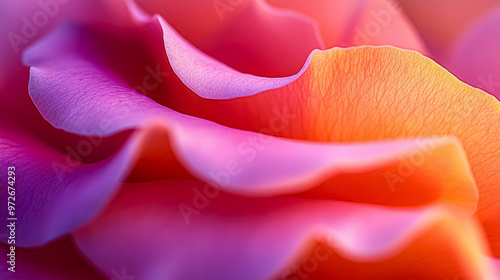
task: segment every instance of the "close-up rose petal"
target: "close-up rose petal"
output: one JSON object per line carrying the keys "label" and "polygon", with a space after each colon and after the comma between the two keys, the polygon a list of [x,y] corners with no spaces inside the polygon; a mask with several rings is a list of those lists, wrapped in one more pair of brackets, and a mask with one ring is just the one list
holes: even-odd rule
{"label": "close-up rose petal", "polygon": [[[267,91],[250,97],[213,102],[186,95],[178,96],[178,100],[190,100],[185,103],[170,100],[164,103],[184,113],[210,119],[227,126],[256,131],[264,131],[276,136],[318,141],[349,142],[440,135],[453,135],[458,137],[464,147],[479,189],[480,200],[478,210],[496,249],[500,246],[500,228],[496,222],[500,217],[500,204],[494,198],[498,193],[497,185],[500,180],[500,142],[497,135],[500,130],[500,103],[493,97],[460,81],[434,62],[416,53],[386,47],[374,48],[335,49],[324,52],[314,52],[309,67],[300,78],[282,88]],[[276,108],[284,108],[288,114],[297,116],[292,123],[278,130],[268,129],[275,114]],[[209,104],[212,111],[201,110]]]}
{"label": "close-up rose petal", "polygon": [[[196,220],[186,225],[181,207],[190,207],[194,196],[192,190],[203,188],[201,184],[184,181],[162,181],[156,182],[125,185],[123,190],[98,219],[75,234],[75,243],[84,255],[106,275],[111,276],[110,271],[117,267],[125,267],[129,274],[141,279],[279,279],[288,270],[293,269],[293,264],[305,258],[318,242],[324,242],[327,247],[321,252],[324,263],[321,272],[326,274],[321,279],[332,277],[343,279],[354,276],[358,279],[414,279],[421,275],[434,279],[453,277],[472,279],[492,279],[494,272],[490,262],[484,261],[482,255],[487,252],[482,234],[475,223],[468,218],[450,209],[438,206],[408,210],[396,210],[341,202],[309,200],[279,197],[254,199],[231,196],[222,193],[210,199],[204,196],[197,201],[203,207],[196,211]],[[434,258],[423,257],[427,249],[432,251]],[[456,231],[458,224],[464,224],[464,230]],[[357,271],[352,271],[353,263],[358,263]],[[441,242],[439,247],[433,246],[434,242]],[[134,254],[123,254],[123,249]],[[336,268],[346,266],[341,271]]]}
{"label": "close-up rose petal", "polygon": [[458,279],[487,280],[500,279],[500,204],[498,200],[500,176],[500,104],[497,93],[498,82],[497,27],[500,4],[497,0],[457,1],[356,0],[352,1],[202,0],[0,0],[0,177],[5,190],[0,192],[0,217],[7,224],[0,228],[1,279],[104,279],[123,280],[222,279]]}
{"label": "close-up rose petal", "polygon": [[[335,194],[340,199],[349,197],[349,193],[357,192],[373,177],[360,175],[372,171],[376,174],[399,171],[398,158],[406,153],[421,152],[421,142],[400,142],[344,146],[324,145],[287,142],[270,137],[259,143],[257,135],[220,127],[210,122],[187,120],[184,125],[172,124],[170,140],[166,137],[161,126],[153,125],[135,133],[116,155],[99,163],[84,164],[49,148],[27,141],[4,138],[1,149],[3,162],[9,159],[11,165],[23,165],[28,172],[19,171],[17,175],[30,181],[20,180],[19,184],[30,188],[19,188],[18,215],[22,217],[18,223],[25,230],[17,235],[17,245],[22,246],[38,246],[71,232],[94,217],[116,192],[120,180],[124,179],[151,139],[159,139],[163,143],[172,142],[173,149],[178,157],[156,158],[153,162],[162,162],[164,168],[176,170],[185,168],[199,178],[227,191],[249,195],[291,194],[317,186],[336,186],[321,184],[324,179],[340,174],[357,178],[357,185],[352,185],[347,193]],[[453,163],[463,155],[453,140],[435,140],[436,146],[427,151],[443,158],[437,161],[439,165],[451,169],[440,176],[432,177],[433,165],[423,164],[414,172],[427,178],[422,184],[431,187],[410,190],[411,184],[402,182],[405,193],[414,192],[413,203],[400,192],[394,192],[385,180],[367,194],[356,198],[366,202],[398,205],[415,204],[438,200],[450,202],[472,212],[477,202],[476,190],[466,166]],[[92,140],[85,140],[70,155],[78,155],[78,151],[92,147]],[[211,149],[221,150],[225,146],[228,151],[217,158],[210,157]],[[265,154],[253,147],[250,143],[267,146]],[[238,153],[242,143],[250,153]],[[2,241],[7,242],[8,229],[4,228]],[[38,173],[30,175],[29,171],[35,168],[33,164],[38,165]],[[449,189],[442,187],[443,181],[449,182]],[[466,176],[452,175],[458,170]],[[291,150],[295,151],[292,158],[286,153]],[[49,204],[45,197],[52,197]],[[3,212],[3,218],[7,218],[7,212]],[[79,198],[77,204],[74,200],[75,196]],[[430,142],[422,141],[425,146]],[[262,174],[258,178],[253,174]],[[40,182],[38,186],[32,182]]]}
{"label": "close-up rose petal", "polygon": [[[43,60],[44,56],[30,57],[38,48],[34,47],[27,55],[27,61],[33,61],[30,89],[31,95],[42,114],[53,126],[81,135],[96,133],[107,135],[127,129],[140,127],[154,120],[163,122],[179,136],[173,140],[174,152],[180,153],[189,170],[205,181],[213,181],[211,174],[227,173],[229,162],[236,162],[231,169],[244,171],[232,175],[228,188],[235,192],[256,193],[291,193],[309,189],[311,185],[318,185],[323,180],[337,174],[333,169],[347,170],[351,173],[367,172],[367,177],[358,177],[357,182],[344,178],[337,182],[328,182],[322,192],[330,192],[335,197],[359,201],[374,202],[374,197],[379,203],[401,204],[400,198],[409,203],[407,195],[399,197],[398,192],[393,194],[391,182],[405,186],[415,186],[414,191],[403,187],[405,193],[414,192],[413,204],[448,196],[446,189],[464,189],[463,197],[457,190],[451,194],[452,200],[464,201],[469,209],[475,209],[475,185],[468,172],[469,167],[461,150],[451,141],[440,141],[436,139],[420,139],[403,143],[389,142],[385,144],[359,143],[355,145],[327,145],[296,143],[271,139],[267,137],[221,127],[209,122],[193,119],[161,106],[150,99],[133,91],[130,87],[119,80],[109,77],[105,70],[93,66],[90,61],[67,54],[72,59],[56,60]],[[294,120],[275,116],[271,129],[276,129]],[[358,188],[365,188],[364,182],[370,182],[372,189],[365,197],[358,195]],[[444,164],[449,171],[438,174],[434,173],[435,166]],[[111,109],[117,106],[121,108],[127,108],[126,113],[116,114]],[[401,157],[411,160],[409,175]],[[78,83],[82,86],[77,90],[67,91],[69,85]],[[104,118],[113,124],[104,129],[100,122]],[[220,151],[217,159],[209,159],[213,150]],[[46,85],[58,85],[47,90]],[[60,57],[64,57],[61,51],[57,51]],[[205,139],[203,145],[198,139]],[[275,168],[269,168],[279,162]],[[301,174],[310,174],[305,177]]]}
{"label": "close-up rose petal", "polygon": [[[499,105],[486,94],[473,89],[462,83],[431,61],[415,53],[387,48],[362,48],[313,53],[311,63],[302,75],[286,86],[250,97],[221,102],[212,107],[222,117],[232,112],[249,116],[259,111],[259,117],[247,118],[247,123],[235,123],[230,120],[241,120],[241,118],[213,118],[209,110],[196,110],[206,102],[201,99],[190,100],[195,98],[184,88],[185,96],[178,97],[189,101],[188,113],[209,118],[230,126],[259,131],[267,128],[276,114],[275,103],[290,108],[290,114],[298,116],[283,129],[268,132],[281,136],[311,140],[336,141],[361,141],[437,135],[456,135],[463,143],[478,183],[480,196],[494,195],[499,158],[496,154],[500,143],[492,139],[488,140],[487,133],[500,125]],[[32,68],[31,95],[40,111],[54,126],[82,134],[99,128],[97,123],[83,114],[76,115],[76,119],[60,114],[68,103],[78,104],[67,99],[52,99],[64,96],[66,86],[58,86],[60,93],[47,95],[42,93],[47,91],[37,86],[73,84],[73,79],[95,85],[94,79],[100,80],[112,74],[96,71],[97,76],[86,75],[85,79],[77,78],[76,72],[91,73],[93,63],[74,57],[76,51],[92,56],[94,47],[78,44],[68,35],[73,27],[79,29],[78,33],[83,35],[86,31],[75,27],[67,26],[31,49],[26,55],[26,62],[40,66]],[[181,79],[193,76],[183,76],[191,68],[175,66],[176,55],[197,53],[183,40],[170,41],[169,37],[176,38],[176,33],[165,33],[167,53],[174,62],[172,66]],[[113,95],[125,101],[131,96],[138,100],[120,106],[127,108],[141,108],[141,119],[135,115],[128,116],[129,122],[112,122],[115,126],[111,131],[132,128],[148,116],[142,113],[149,99],[137,94]],[[480,214],[487,216],[498,215],[499,211],[490,211],[491,207],[500,207],[494,201],[482,200],[479,206]],[[220,88],[224,91],[225,81],[232,83],[232,79],[225,79],[208,86],[197,80],[197,86],[216,90]],[[406,70],[410,63],[413,67],[418,60],[420,67],[412,69],[412,75],[404,79],[394,69]],[[311,78],[326,71],[333,79],[324,84]],[[486,225],[491,238],[496,239],[498,228],[490,222]],[[126,84],[111,85],[107,82],[99,88],[112,88],[114,92],[121,87],[128,88]],[[306,89],[292,99],[285,99],[298,87]],[[183,60],[194,63],[211,59],[200,54],[197,60]],[[78,90],[88,100],[95,101],[90,92]],[[168,52],[168,47],[183,46],[180,52]],[[397,106],[405,98],[413,101],[406,101],[412,108]],[[483,108],[481,113],[488,117],[470,114],[477,108]],[[99,116],[92,112],[96,120],[109,118],[109,113]],[[384,79],[376,79],[373,68],[389,70],[376,72]],[[340,90],[333,95],[325,95],[329,88]],[[347,106],[353,101],[353,92],[359,96],[354,106]],[[100,112],[109,112],[104,103],[95,103],[101,106]],[[357,79],[346,85],[344,80],[355,75]],[[369,117],[375,110],[379,115],[376,120]],[[366,59],[373,59],[371,64],[357,63]],[[420,76],[432,74],[435,79],[429,80]],[[159,19],[162,28],[167,31],[168,25]],[[425,122],[418,117],[422,114],[429,115]],[[464,127],[465,120],[470,120],[471,127]],[[246,76],[245,78],[257,81],[258,77]],[[153,116],[157,110],[150,107],[149,111]],[[403,62],[395,60],[394,56],[399,56]],[[335,125],[341,119],[342,126]],[[331,123],[330,127],[324,127],[325,123]],[[485,139],[477,142],[476,137]],[[444,119],[448,122],[433,121]],[[404,80],[405,88],[400,87]],[[319,122],[318,117],[326,119]],[[350,125],[345,124],[348,117]],[[477,97],[468,96],[469,92]],[[324,65],[331,65],[328,70]],[[451,85],[457,90],[450,90]],[[394,115],[400,116],[396,121]]]}

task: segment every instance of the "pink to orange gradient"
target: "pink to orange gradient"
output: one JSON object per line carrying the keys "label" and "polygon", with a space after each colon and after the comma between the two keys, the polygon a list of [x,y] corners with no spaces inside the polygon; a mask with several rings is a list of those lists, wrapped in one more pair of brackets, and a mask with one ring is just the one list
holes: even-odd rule
{"label": "pink to orange gradient", "polygon": [[491,0],[427,1],[393,0],[202,0],[0,0],[0,176],[4,190],[0,191],[0,217],[6,224],[0,228],[0,279],[229,280],[318,279],[500,279],[500,52],[500,2]]}

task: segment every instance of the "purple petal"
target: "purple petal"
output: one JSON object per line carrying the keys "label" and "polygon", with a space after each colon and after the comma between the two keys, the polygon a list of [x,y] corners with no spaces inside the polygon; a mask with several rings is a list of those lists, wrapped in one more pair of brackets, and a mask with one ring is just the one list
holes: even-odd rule
{"label": "purple petal", "polygon": [[456,76],[473,86],[477,87],[491,94],[500,100],[500,51],[500,30],[498,27],[500,24],[500,9],[497,9],[468,32],[457,45],[452,53],[449,68]]}

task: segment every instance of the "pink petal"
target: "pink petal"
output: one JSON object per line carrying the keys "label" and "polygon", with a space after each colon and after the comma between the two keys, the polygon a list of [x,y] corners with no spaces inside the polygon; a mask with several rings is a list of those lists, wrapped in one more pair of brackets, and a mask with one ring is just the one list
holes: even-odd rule
{"label": "pink petal", "polygon": [[495,267],[497,271],[497,274],[500,275],[500,259],[492,259],[493,264]]}
{"label": "pink petal", "polygon": [[[342,280],[350,273],[386,279],[397,275],[413,279],[423,275],[433,279],[455,276],[476,279],[486,279],[494,274],[489,262],[484,261],[483,255],[487,253],[482,234],[476,223],[450,209],[439,207],[434,207],[405,210],[375,207],[339,202],[280,197],[252,199],[223,194],[196,194],[195,190],[202,191],[202,184],[189,181],[164,181],[126,185],[101,216],[75,234],[75,243],[84,255],[105,274],[115,267],[125,267],[130,275],[142,279],[268,279],[282,275],[295,263],[305,258],[318,242],[324,242],[330,247],[332,258],[324,264],[328,275],[343,275]],[[345,265],[345,261],[356,264],[356,271],[339,270],[336,265]],[[193,219],[189,224],[185,218],[190,213]],[[380,268],[370,268],[370,263],[374,263]],[[465,230],[457,231],[455,226],[459,226]]]}
{"label": "pink petal", "polygon": [[[308,62],[298,74],[283,78],[265,78],[241,73],[200,52],[179,36],[163,19],[156,17],[145,22],[145,26],[136,30],[124,29],[113,34],[95,31],[88,27],[74,26],[67,25],[60,28],[27,50],[24,57],[25,63],[34,66],[45,66],[56,67],[57,64],[61,64],[71,56],[87,56],[92,58],[93,63],[102,64],[119,73],[126,71],[124,76],[136,79],[138,85],[144,84],[144,79],[137,75],[137,69],[146,69],[151,68],[152,71],[160,70],[158,75],[169,75],[171,70],[160,67],[166,62],[164,52],[167,52],[168,60],[174,72],[186,85],[181,84],[176,77],[170,77],[176,81],[168,80],[163,76],[155,77],[161,83],[165,82],[181,92],[190,92],[186,86],[201,96],[211,98],[224,99],[252,95],[270,89],[281,87],[298,78],[307,68]],[[133,51],[147,51],[146,43],[152,40],[160,44],[151,46],[155,55],[161,54],[163,59],[148,66],[152,59],[146,55],[132,56]],[[129,44],[127,49],[121,50],[119,44]],[[113,41],[117,43],[109,45],[109,37],[114,37]],[[131,61],[123,61],[123,56],[130,56]],[[164,89],[163,85],[156,84],[158,89]],[[107,55],[109,62],[101,58]],[[163,31],[163,42],[159,41]],[[146,82],[153,84],[156,80]],[[130,32],[125,36],[121,33]],[[149,74],[146,70],[142,72]],[[119,51],[119,56],[115,53]]]}
{"label": "pink petal", "polygon": [[288,76],[297,73],[301,68],[312,50],[325,47],[313,21],[297,13],[279,10],[260,0],[227,1],[223,0],[210,1],[198,0],[179,0],[161,1],[137,0],[138,4],[143,7],[151,14],[160,14],[183,36],[205,53],[241,72],[263,76],[278,77]]}

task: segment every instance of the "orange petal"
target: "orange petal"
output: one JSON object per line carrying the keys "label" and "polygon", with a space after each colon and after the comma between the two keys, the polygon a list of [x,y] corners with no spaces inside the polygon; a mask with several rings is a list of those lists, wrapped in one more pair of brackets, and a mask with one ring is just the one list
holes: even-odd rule
{"label": "orange petal", "polygon": [[[361,47],[349,49],[335,49],[327,51],[314,51],[310,66],[300,78],[284,87],[248,97],[224,101],[203,100],[185,93],[177,97],[185,103],[173,100],[164,103],[180,111],[211,119],[228,126],[263,132],[283,137],[320,141],[346,142],[404,138],[422,136],[453,135],[459,138],[465,149],[478,186],[480,199],[478,208],[479,214],[498,254],[500,254],[500,204],[496,200],[500,178],[500,143],[498,136],[500,129],[500,103],[492,96],[480,90],[471,87],[460,81],[433,61],[415,52],[401,50],[391,47]],[[288,115],[296,116],[292,122],[275,123]]]}

